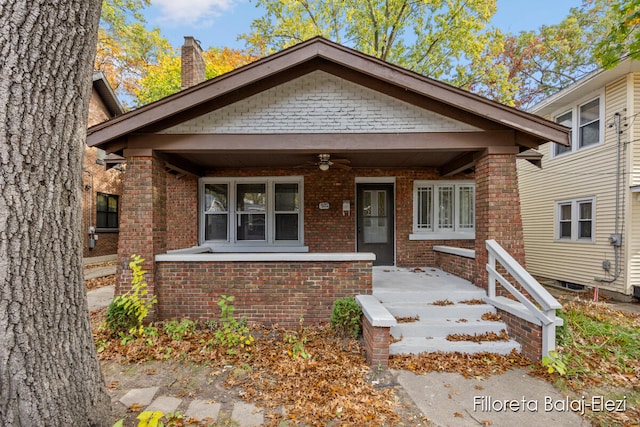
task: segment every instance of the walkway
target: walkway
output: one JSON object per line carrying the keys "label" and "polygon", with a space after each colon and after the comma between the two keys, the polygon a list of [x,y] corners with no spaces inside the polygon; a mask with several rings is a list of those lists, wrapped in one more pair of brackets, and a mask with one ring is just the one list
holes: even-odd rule
{"label": "walkway", "polygon": [[231,404],[230,417],[228,417],[221,411],[222,407],[221,403],[196,397],[192,398],[183,398],[167,395],[156,395],[161,387],[156,386],[152,387],[131,389],[118,401],[128,408],[134,406],[142,406],[144,411],[159,411],[166,415],[178,412],[183,415],[185,419],[189,419],[194,422],[198,421],[209,423],[222,424],[230,420],[239,427],[248,427],[259,426],[264,423],[264,415],[263,410],[250,403],[239,400]]}

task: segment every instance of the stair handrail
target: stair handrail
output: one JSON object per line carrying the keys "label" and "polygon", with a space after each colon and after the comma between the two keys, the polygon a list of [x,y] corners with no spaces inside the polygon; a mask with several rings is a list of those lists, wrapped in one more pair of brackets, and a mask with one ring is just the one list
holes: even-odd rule
{"label": "stair handrail", "polygon": [[[496,280],[516,298],[539,323],[542,327],[542,355],[546,356],[555,349],[556,326],[562,324],[562,319],[556,318],[556,310],[562,308],[561,304],[503,248],[494,240],[486,240],[486,247],[488,254],[488,261],[486,267],[488,274],[488,301],[496,304]],[[534,300],[542,308],[539,308],[495,269],[497,260],[505,269]],[[509,306],[501,304],[500,308],[526,320],[518,310],[509,310]]]}

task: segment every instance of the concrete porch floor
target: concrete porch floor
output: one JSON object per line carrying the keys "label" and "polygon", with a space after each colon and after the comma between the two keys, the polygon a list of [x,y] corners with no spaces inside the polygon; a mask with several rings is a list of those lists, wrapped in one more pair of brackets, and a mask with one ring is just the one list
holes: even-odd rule
{"label": "concrete porch floor", "polygon": [[480,289],[468,281],[439,269],[431,267],[404,268],[392,266],[375,266],[373,269],[373,293],[389,291],[400,292],[418,292],[428,290],[435,291],[441,289],[448,292],[461,291],[475,291]]}

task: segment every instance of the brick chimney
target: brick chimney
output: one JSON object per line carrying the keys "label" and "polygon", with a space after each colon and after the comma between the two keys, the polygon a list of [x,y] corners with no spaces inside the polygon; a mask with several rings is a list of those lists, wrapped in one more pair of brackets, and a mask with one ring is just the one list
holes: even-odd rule
{"label": "brick chimney", "polygon": [[200,83],[206,80],[205,65],[202,55],[203,51],[198,41],[191,36],[184,36],[184,43],[181,49],[182,66],[181,75],[181,90],[185,89]]}

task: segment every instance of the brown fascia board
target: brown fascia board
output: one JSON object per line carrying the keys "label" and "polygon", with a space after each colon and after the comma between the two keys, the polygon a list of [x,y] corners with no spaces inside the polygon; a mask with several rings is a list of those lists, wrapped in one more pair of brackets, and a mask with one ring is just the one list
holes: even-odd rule
{"label": "brown fascia board", "polygon": [[107,108],[110,116],[115,117],[122,115],[124,113],[124,109],[107,80],[103,72],[97,70],[93,72],[93,87],[99,95]]}
{"label": "brown fascia board", "polygon": [[171,116],[188,114],[189,110],[198,109],[200,115],[204,113],[199,107],[223,96],[265,79],[284,73],[284,80],[296,78],[298,73],[291,73],[287,77],[286,72],[317,58],[321,58],[370,77],[435,100],[459,110],[468,112],[531,136],[540,143],[551,141],[567,145],[569,140],[569,129],[540,117],[501,104],[356,51],[320,37],[316,37],[245,66],[130,112],[122,116],[97,125],[88,130],[88,146],[100,146],[110,141],[152,126],[157,130],[165,127],[162,122],[173,123]]}

